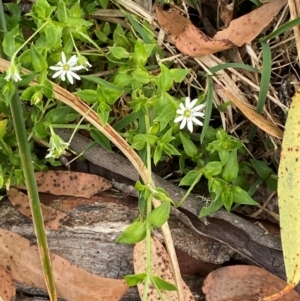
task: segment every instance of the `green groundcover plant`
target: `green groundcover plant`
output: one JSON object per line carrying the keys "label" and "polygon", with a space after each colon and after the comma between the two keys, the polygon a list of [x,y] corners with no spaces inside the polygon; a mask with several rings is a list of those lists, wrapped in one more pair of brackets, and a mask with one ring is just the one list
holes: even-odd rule
{"label": "green groundcover plant", "polygon": [[[270,188],[276,190],[276,178],[271,168],[262,161],[255,160],[245,161],[240,158],[247,158],[244,144],[219,127],[215,128],[209,126],[213,104],[211,91],[212,87],[211,78],[206,76],[207,90],[195,89],[193,99],[188,95],[182,95],[176,87],[186,92],[185,79],[191,79],[189,69],[177,68],[171,63],[161,63],[165,53],[157,46],[156,36],[148,23],[122,10],[130,26],[125,29],[119,24],[114,24],[104,21],[97,23],[89,16],[99,8],[107,8],[110,2],[106,1],[36,0],[28,14],[22,14],[18,5],[13,3],[4,4],[7,10],[4,16],[2,7],[2,18],[8,29],[2,28],[1,56],[10,60],[10,66],[0,77],[0,188],[4,197],[7,188],[13,185],[26,182],[26,177],[18,146],[17,126],[10,109],[15,95],[19,97],[18,101],[24,121],[26,138],[34,170],[42,170],[62,164],[58,161],[70,144],[56,135],[54,129],[61,128],[86,129],[99,144],[112,151],[112,146],[109,140],[92,126],[81,121],[85,118],[71,108],[57,101],[54,97],[52,81],[67,89],[79,97],[95,111],[104,125],[108,123],[138,152],[151,174],[151,167],[171,157],[176,158],[182,177],[180,185],[188,189],[186,195],[177,203],[170,199],[163,189],[150,187],[141,182],[136,183],[136,189],[140,192],[139,205],[141,213],[136,221],[125,230],[117,242],[134,243],[143,240],[149,231],[163,225],[168,219],[171,205],[180,206],[199,181],[206,179],[211,201],[203,207],[198,216],[203,217],[218,210],[222,207],[229,211],[242,204],[253,205],[257,204],[252,198],[256,186],[265,181]],[[146,279],[153,281],[158,289],[175,289],[147,272],[143,276],[127,277],[128,281],[132,286]],[[163,202],[158,208],[152,209],[148,201],[153,197]],[[114,113],[119,104],[127,109],[127,114],[119,116]],[[249,177],[254,174],[260,175],[255,183],[249,184]],[[30,86],[32,79],[37,79],[38,85]],[[36,147],[37,143],[47,146],[47,152],[41,147]],[[28,74],[22,73],[22,67],[30,70]]]}

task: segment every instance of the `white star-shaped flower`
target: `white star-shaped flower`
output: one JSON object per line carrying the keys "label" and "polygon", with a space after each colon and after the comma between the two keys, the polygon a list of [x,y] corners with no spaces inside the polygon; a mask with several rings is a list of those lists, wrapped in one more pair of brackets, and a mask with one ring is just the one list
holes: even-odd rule
{"label": "white star-shaped flower", "polygon": [[65,80],[67,76],[68,81],[72,84],[74,83],[73,78],[80,80],[80,79],[79,75],[74,72],[83,69],[84,67],[80,65],[77,65],[78,57],[74,54],[67,62],[66,57],[64,52],[62,52],[61,55],[61,61],[56,64],[58,65],[54,66],[51,66],[50,69],[56,71],[52,77],[53,78],[55,78],[60,77],[62,81],[66,81]]}
{"label": "white star-shaped flower", "polygon": [[197,117],[204,117],[205,114],[202,112],[205,107],[205,104],[197,105],[199,106],[194,107],[197,102],[197,98],[191,101],[189,97],[186,97],[184,106],[183,103],[180,103],[179,108],[176,112],[179,116],[173,121],[176,123],[181,123],[180,125],[180,129],[183,129],[186,125],[190,132],[193,132],[193,123],[198,124],[196,125],[202,126],[203,124],[199,119],[198,121]]}
{"label": "white star-shaped flower", "polygon": [[20,75],[19,71],[17,67],[14,63],[11,63],[10,67],[8,68],[7,73],[4,79],[7,81],[13,80],[15,82],[21,81],[22,79]]}

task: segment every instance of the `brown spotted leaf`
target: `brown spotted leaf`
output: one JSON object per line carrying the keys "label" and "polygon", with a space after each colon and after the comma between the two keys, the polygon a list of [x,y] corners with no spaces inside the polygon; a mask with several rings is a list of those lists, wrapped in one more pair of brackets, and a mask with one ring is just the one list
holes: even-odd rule
{"label": "brown spotted leaf", "polygon": [[[208,275],[204,282],[202,289],[206,297],[206,301],[255,301],[262,300],[262,297],[274,294],[286,286],[286,282],[274,275],[261,268],[254,266],[239,265],[235,266],[230,266],[219,269],[212,272]],[[281,301],[300,301],[300,297],[294,290],[291,293],[279,299]]]}
{"label": "brown spotted leaf", "polygon": [[287,0],[274,0],[231,22],[228,28],[218,32],[213,38],[209,37],[193,25],[190,20],[181,15],[180,10],[173,6],[169,11],[162,10],[157,4],[156,9],[156,13],[159,24],[164,30],[171,34],[171,38],[176,47],[183,53],[190,56],[202,56],[210,54],[237,46],[241,46],[250,42],[261,33],[262,30],[267,26],[282,7],[286,4]]}
{"label": "brown spotted leaf", "polygon": [[[57,255],[51,253],[51,259],[58,296],[68,301],[76,301],[91,300],[95,301],[112,300],[120,300],[128,288],[124,280],[110,279],[97,276],[86,271],[72,264],[68,261]],[[0,265],[5,266],[11,273],[15,280],[25,284],[39,288],[46,291],[46,289],[37,246],[33,245],[26,239],[15,233],[6,230],[0,229]]]}
{"label": "brown spotted leaf", "polygon": [[[151,252],[152,273],[156,276],[160,277],[171,284],[175,285],[175,283],[168,254],[163,246],[155,236],[151,240]],[[143,273],[146,271],[146,244],[145,239],[135,245],[133,254],[134,260],[134,269],[136,274]],[[152,287],[150,287],[148,293],[147,301],[160,301],[161,299],[158,294],[156,290]],[[178,301],[177,291],[163,291],[163,295],[165,298],[165,300],[172,301]],[[184,295],[184,301],[194,301],[194,298],[192,294],[186,284],[182,281],[183,285]],[[144,288],[144,284],[138,284],[139,293],[142,298]]]}
{"label": "brown spotted leaf", "polygon": [[5,268],[0,265],[0,301],[1,301],[1,297],[3,301],[10,301],[15,299],[16,289],[14,280],[12,276]]}
{"label": "brown spotted leaf", "polygon": [[99,176],[85,173],[69,171],[55,170],[48,170],[50,171],[37,172],[35,174],[39,192],[48,193],[55,195],[63,195],[81,197],[89,198],[94,195],[100,192],[111,188],[110,182],[103,178]]}
{"label": "brown spotted leaf", "polygon": [[[68,218],[66,214],[60,211],[50,207],[43,204],[41,204],[41,208],[42,210],[45,228],[49,229],[50,230],[58,230],[61,224],[65,222]],[[20,191],[12,187],[7,191],[7,195],[10,201],[20,213],[29,218],[32,219],[32,216],[29,204],[29,200],[27,195]]]}

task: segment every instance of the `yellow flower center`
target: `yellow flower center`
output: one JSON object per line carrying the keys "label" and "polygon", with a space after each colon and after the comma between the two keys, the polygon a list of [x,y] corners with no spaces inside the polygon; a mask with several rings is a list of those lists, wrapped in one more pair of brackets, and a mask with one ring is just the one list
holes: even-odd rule
{"label": "yellow flower center", "polygon": [[64,64],[63,69],[65,71],[69,71],[70,70],[70,66],[68,64]]}
{"label": "yellow flower center", "polygon": [[190,110],[191,109],[187,109],[185,110],[183,115],[185,116],[183,117],[190,118],[192,114]]}

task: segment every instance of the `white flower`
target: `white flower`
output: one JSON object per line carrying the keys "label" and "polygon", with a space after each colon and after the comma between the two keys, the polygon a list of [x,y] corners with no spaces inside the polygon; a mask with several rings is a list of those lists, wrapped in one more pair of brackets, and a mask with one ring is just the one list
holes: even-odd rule
{"label": "white flower", "polygon": [[4,79],[7,81],[10,81],[11,79],[15,82],[21,81],[22,79],[19,72],[18,67],[13,63],[11,63],[11,64],[7,71],[7,74]]}
{"label": "white flower", "polygon": [[179,106],[180,107],[176,112],[179,116],[173,121],[176,123],[181,123],[180,125],[180,129],[182,129],[187,125],[188,130],[193,133],[193,123],[197,124],[198,125],[202,127],[203,123],[195,117],[204,117],[205,114],[202,112],[205,107],[205,104],[197,105],[199,106],[194,107],[197,101],[197,99],[192,100],[192,103],[189,97],[186,97],[184,106],[181,102]]}
{"label": "white flower", "polygon": [[47,158],[54,158],[54,159],[58,158],[65,153],[66,149],[69,147],[69,143],[67,143],[57,135],[55,133],[52,128],[53,127],[50,127],[51,135],[49,141],[49,147],[48,151],[49,153],[44,157]]}
{"label": "white flower", "polygon": [[54,66],[51,66],[50,69],[56,71],[58,71],[51,77],[54,78],[60,77],[62,81],[65,81],[66,77],[71,84],[73,84],[73,78],[80,80],[80,79],[79,75],[74,72],[83,69],[84,67],[80,65],[77,65],[78,57],[74,55],[67,61],[66,62],[66,57],[64,52],[62,52],[61,55],[61,61],[56,64],[58,65]]}

